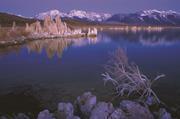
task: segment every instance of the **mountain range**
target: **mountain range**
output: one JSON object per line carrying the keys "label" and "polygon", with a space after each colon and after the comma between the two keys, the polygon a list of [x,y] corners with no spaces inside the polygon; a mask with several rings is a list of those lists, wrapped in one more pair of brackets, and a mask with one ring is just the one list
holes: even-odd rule
{"label": "mountain range", "polygon": [[49,10],[51,11],[44,12],[37,15],[36,16],[35,18],[40,19],[44,19],[46,15],[47,16],[51,16],[51,18],[55,18],[58,15],[62,17],[63,18],[67,18],[76,19],[88,21],[101,22],[106,20],[112,16],[111,14],[106,13],[102,13],[90,12],[79,10],[73,10],[68,13],[61,12],[58,10]]}
{"label": "mountain range", "polygon": [[[0,24],[2,24],[6,22],[7,21],[13,21],[20,20],[21,17],[21,22],[23,23],[29,20],[31,21],[38,20],[42,20],[48,15],[52,17],[50,18],[54,18],[58,15],[62,17],[62,19],[64,19],[69,22],[76,21],[74,22],[91,23],[96,23],[101,24],[99,23],[108,24],[118,24],[137,25],[156,25],[180,26],[180,13],[171,10],[167,11],[152,10],[148,10],[131,13],[122,14],[122,13],[117,14],[101,13],[93,12],[78,10],[73,10],[67,13],[63,12],[61,12],[58,10],[51,10],[46,12],[40,13],[31,18],[24,17],[17,15],[5,13],[0,13]],[[9,20],[12,16],[13,20]]]}
{"label": "mountain range", "polygon": [[38,19],[33,18],[29,18],[21,16],[22,15],[17,15],[9,13],[4,13],[0,12],[0,26],[12,26],[13,22],[17,22],[15,23],[19,26],[24,26],[26,22],[27,23],[32,23],[36,21]]}
{"label": "mountain range", "polygon": [[108,20],[107,18],[107,22],[114,22],[130,24],[137,25],[174,25],[172,26],[180,25],[180,13],[179,13],[171,10],[167,11],[149,10],[145,10],[147,11],[142,11],[134,13],[126,14],[116,14],[111,17]]}
{"label": "mountain range", "polygon": [[53,18],[58,15],[59,15],[63,18],[67,18],[76,19],[87,21],[95,22],[112,23],[120,23],[134,25],[175,25],[180,25],[180,13],[171,10],[167,11],[151,10],[149,10],[141,11],[133,13],[119,14],[100,13],[94,12],[88,12],[80,10],[73,10],[68,13],[61,12],[57,10],[53,10],[46,12],[36,15],[36,18],[40,19],[44,19],[45,16],[49,15]]}

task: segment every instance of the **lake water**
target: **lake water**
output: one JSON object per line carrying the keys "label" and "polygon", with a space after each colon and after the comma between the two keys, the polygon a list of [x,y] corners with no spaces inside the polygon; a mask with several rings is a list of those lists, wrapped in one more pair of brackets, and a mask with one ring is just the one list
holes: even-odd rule
{"label": "lake water", "polygon": [[98,96],[98,100],[104,100],[108,101],[111,100],[111,90],[103,85],[102,77],[101,75],[104,71],[103,67],[109,59],[109,53],[116,50],[118,48],[124,48],[127,52],[129,60],[135,62],[147,76],[153,78],[157,75],[162,73],[167,76],[158,81],[153,88],[161,100],[167,104],[167,105],[175,107],[180,106],[180,31],[176,30],[166,30],[161,32],[133,32],[111,31],[99,31],[98,38],[68,39],[54,39],[35,41],[19,46],[13,46],[4,48],[0,48],[0,113],[23,112],[35,112],[47,107],[54,109],[59,101],[71,101],[75,100],[77,96],[81,95],[84,91],[89,91]]}

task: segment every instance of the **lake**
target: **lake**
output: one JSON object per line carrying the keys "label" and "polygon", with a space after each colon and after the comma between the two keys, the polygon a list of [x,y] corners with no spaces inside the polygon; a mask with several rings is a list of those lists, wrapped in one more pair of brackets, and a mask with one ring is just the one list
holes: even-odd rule
{"label": "lake", "polygon": [[71,101],[75,100],[77,96],[81,95],[84,91],[89,91],[98,96],[98,100],[110,101],[112,97],[111,94],[112,93],[111,89],[104,86],[101,74],[105,71],[104,66],[110,58],[109,53],[114,51],[119,47],[126,50],[129,60],[136,63],[144,73],[150,78],[155,78],[156,75],[160,74],[164,74],[167,76],[156,82],[153,88],[161,100],[171,107],[175,107],[180,106],[180,30],[175,30],[171,29],[157,32],[150,32],[146,31],[136,32],[132,32],[113,30],[109,30],[99,31],[97,38],[66,39],[53,39],[32,41],[23,45],[12,46],[0,48],[0,113],[25,112],[37,112],[42,109],[47,108],[54,109],[59,101]]}

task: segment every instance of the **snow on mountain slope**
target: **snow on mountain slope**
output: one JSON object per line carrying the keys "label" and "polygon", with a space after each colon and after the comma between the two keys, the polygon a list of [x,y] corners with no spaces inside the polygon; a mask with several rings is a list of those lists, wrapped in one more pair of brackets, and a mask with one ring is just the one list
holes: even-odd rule
{"label": "snow on mountain slope", "polygon": [[78,10],[73,10],[69,12],[68,16],[72,18],[76,18],[75,17],[82,19],[86,19],[92,21],[100,21],[98,22],[104,21],[112,16],[110,15],[112,14],[103,13],[89,12]]}
{"label": "snow on mountain slope", "polygon": [[111,14],[104,13],[88,12],[80,10],[73,10],[68,13],[64,13],[57,10],[53,10],[46,12],[38,14],[37,16],[36,14],[36,18],[40,19],[44,19],[46,15],[47,17],[48,15],[52,17],[53,18],[58,15],[60,15],[62,17],[71,18],[75,18],[84,20],[93,21],[97,21],[99,22],[104,21],[111,17]]}
{"label": "snow on mountain slope", "polygon": [[[146,11],[142,11],[140,14],[141,17],[143,17],[147,16],[155,19],[160,21],[160,19],[164,20],[168,20],[167,21],[169,20],[168,17],[168,16],[172,16],[177,17],[175,16],[180,16],[180,14],[176,12],[171,10],[167,11],[152,10],[148,10]],[[170,20],[169,22],[171,22]]]}
{"label": "snow on mountain slope", "polygon": [[180,13],[170,10],[168,11],[151,10],[145,10],[147,11],[142,11],[134,13],[128,14],[116,14],[111,17],[106,21],[113,22],[127,23],[132,24],[141,24],[158,25],[174,25],[178,24],[179,26],[180,22]]}
{"label": "snow on mountain slope", "polygon": [[176,14],[180,14],[176,12],[171,10],[165,11],[161,11],[154,9],[153,10],[149,10],[138,12],[142,15],[140,16],[145,16],[158,15],[164,16],[169,15]]}
{"label": "snow on mountain slope", "polygon": [[61,15],[59,16],[64,17],[68,15],[65,13],[63,13],[57,10],[51,10],[46,12],[40,13],[34,17],[38,19],[43,19],[47,16],[52,16],[50,17],[54,18],[58,15]]}

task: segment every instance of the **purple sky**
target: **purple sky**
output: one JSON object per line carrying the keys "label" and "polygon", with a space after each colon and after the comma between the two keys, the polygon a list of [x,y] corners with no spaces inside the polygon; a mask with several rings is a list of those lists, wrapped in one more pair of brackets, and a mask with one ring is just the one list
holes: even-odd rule
{"label": "purple sky", "polygon": [[180,0],[0,0],[0,11],[3,12],[9,12],[26,16],[34,16],[39,13],[42,12],[53,9],[57,9],[61,11],[67,12],[71,10],[76,9],[92,11],[100,12],[115,13],[126,13],[149,9],[168,10],[174,10],[180,12]]}

